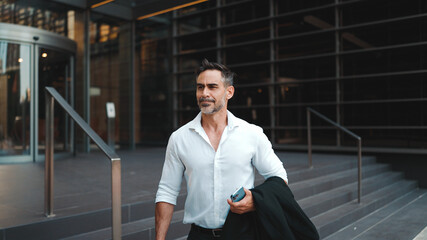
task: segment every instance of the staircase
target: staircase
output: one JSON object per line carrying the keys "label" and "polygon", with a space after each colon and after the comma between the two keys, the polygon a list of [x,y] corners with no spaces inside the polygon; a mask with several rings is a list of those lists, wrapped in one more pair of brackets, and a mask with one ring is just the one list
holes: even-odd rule
{"label": "staircase", "polygon": [[[371,226],[375,214],[381,214],[382,219],[386,217],[415,199],[427,194],[427,191],[418,189],[415,181],[405,180],[402,173],[392,171],[388,165],[377,163],[375,157],[363,157],[362,184],[362,204],[357,204],[357,163],[356,159],[328,163],[327,161],[318,163],[311,169],[298,165],[286,165],[291,188],[298,202],[316,226],[322,239],[351,239],[352,234],[356,235],[370,226],[359,222],[357,232],[352,224],[365,219],[371,220]],[[0,234],[0,240],[21,239],[65,239],[69,240],[84,239],[111,239],[110,217],[109,209],[101,210],[40,223],[14,227],[12,233],[3,238]],[[124,205],[122,209],[123,218],[122,233],[122,239],[126,240],[135,239],[154,239],[154,204],[152,199],[142,202]],[[182,223],[185,193],[179,197],[168,235],[168,239],[185,239],[190,227]],[[67,231],[67,235],[55,235],[54,231]],[[257,176],[256,185],[264,182],[261,177]],[[24,238],[32,235],[32,238]]]}

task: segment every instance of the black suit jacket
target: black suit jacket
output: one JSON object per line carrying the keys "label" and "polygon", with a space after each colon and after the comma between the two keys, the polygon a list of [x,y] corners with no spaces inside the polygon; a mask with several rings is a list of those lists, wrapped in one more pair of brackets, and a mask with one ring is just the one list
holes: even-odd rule
{"label": "black suit jacket", "polygon": [[240,215],[235,213],[229,212],[223,228],[223,239],[230,240],[244,239],[245,240],[253,239],[260,240],[290,240],[297,239],[306,240],[319,239],[319,235],[315,226],[306,215],[296,201],[291,191],[283,179],[276,177],[271,177],[262,184],[251,190],[256,208],[256,211]]}

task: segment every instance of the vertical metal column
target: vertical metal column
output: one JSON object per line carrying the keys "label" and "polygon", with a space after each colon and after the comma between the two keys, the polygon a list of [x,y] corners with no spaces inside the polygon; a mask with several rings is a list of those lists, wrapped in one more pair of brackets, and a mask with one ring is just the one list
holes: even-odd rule
{"label": "vertical metal column", "polygon": [[[71,80],[70,89],[70,104],[74,110],[75,107],[75,99],[74,95],[75,83],[75,59],[72,55],[70,58],[70,76]],[[70,130],[70,140],[69,140],[71,145],[70,150],[73,154],[74,157],[76,154],[76,134],[74,126],[74,119],[70,118],[70,126],[69,124]]]}
{"label": "vertical metal column", "polygon": [[361,184],[362,180],[362,149],[361,151],[362,145],[362,141],[360,137],[358,140],[358,203],[360,204],[361,202],[362,188]]}
{"label": "vertical metal column", "polygon": [[221,28],[222,24],[221,13],[221,1],[217,1],[216,18],[216,28],[217,26],[216,35],[216,45],[217,51],[216,49],[217,60],[215,60],[219,63],[221,63],[223,62],[222,57],[222,37],[221,33],[222,29]]}
{"label": "vertical metal column", "polygon": [[[64,111],[65,127],[65,131],[64,146],[64,150],[69,151],[69,141],[70,137],[69,133],[70,133],[69,129],[70,119],[67,113],[65,112]],[[66,65],[66,67],[65,72],[66,70],[65,77],[65,99],[69,102],[71,102],[70,97],[69,90],[70,92],[70,83],[68,80],[70,73],[70,65]]]}
{"label": "vertical metal column", "polygon": [[38,139],[39,133],[39,117],[38,119],[39,113],[39,73],[39,59],[38,55],[39,51],[39,47],[36,43],[37,39],[33,39],[36,40],[32,46],[32,53],[31,58],[33,62],[30,67],[32,72],[32,80],[31,87],[32,85],[31,94],[32,92],[31,99],[32,103],[30,108],[31,110],[30,118],[31,126],[31,147],[31,155],[33,159],[33,162],[37,162],[39,151],[38,147],[39,143]]}
{"label": "vertical metal column", "polygon": [[54,217],[53,210],[53,202],[54,180],[54,161],[53,163],[54,155],[53,157],[54,151],[53,141],[54,129],[54,101],[53,97],[49,95],[45,91],[45,153],[45,215],[48,217]]}
{"label": "vertical metal column", "polygon": [[134,19],[131,23],[131,37],[130,47],[131,45],[130,52],[130,64],[130,91],[129,95],[130,99],[130,129],[129,127],[130,133],[130,144],[129,148],[132,150],[135,150],[135,96],[135,21]]}
{"label": "vertical metal column", "polygon": [[176,17],[177,17],[177,11],[173,11],[172,24],[172,60],[172,72],[173,76],[172,81],[172,89],[173,97],[172,101],[173,109],[172,108],[173,114],[173,129],[177,129],[178,125],[178,91],[177,93],[178,85],[178,65],[177,67],[178,62],[177,57],[178,47],[177,40],[178,42],[177,35],[178,29]]}
{"label": "vertical metal column", "polygon": [[276,143],[276,137],[275,130],[276,122],[275,115],[276,117],[275,110],[275,86],[274,84],[276,80],[275,63],[276,58],[275,45],[275,39],[276,35],[275,22],[274,16],[276,15],[275,12],[275,0],[269,0],[270,27],[270,82],[269,89],[270,121],[270,128],[271,130],[270,134],[272,144]]}
{"label": "vertical metal column", "polygon": [[[86,122],[90,123],[90,26],[89,28],[90,22],[90,9],[86,9],[84,15],[84,61],[83,59],[84,65],[84,90],[83,88],[84,94],[84,111],[83,115]],[[90,139],[87,135],[83,135],[83,148],[85,152],[90,152]]]}
{"label": "vertical metal column", "polygon": [[[341,17],[340,10],[338,4],[339,4],[339,0],[335,0],[335,5],[336,3],[335,10],[335,59],[336,75],[335,73],[336,81],[336,122],[341,125],[341,112],[340,114],[341,105],[340,107],[341,101],[341,84],[340,84],[342,72],[341,65],[341,59],[340,55],[341,49],[341,39],[339,30],[337,30],[341,25]],[[336,140],[337,146],[341,146],[341,132],[338,130],[336,130]]]}
{"label": "vertical metal column", "polygon": [[307,132],[308,150],[308,157],[309,163],[308,161],[309,168],[312,168],[312,147],[311,130],[311,113],[307,107],[306,111],[307,119]]}

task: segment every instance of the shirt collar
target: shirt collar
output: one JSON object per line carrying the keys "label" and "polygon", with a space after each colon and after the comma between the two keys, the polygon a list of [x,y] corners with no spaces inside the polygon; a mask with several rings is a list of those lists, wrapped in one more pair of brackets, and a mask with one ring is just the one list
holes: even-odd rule
{"label": "shirt collar", "polygon": [[[201,119],[202,114],[200,111],[199,113],[191,122],[189,126],[189,128],[196,131],[196,132],[200,132],[202,130]],[[227,117],[228,121],[227,124],[228,130],[231,130],[240,125],[239,122],[235,116],[229,111],[227,109]]]}

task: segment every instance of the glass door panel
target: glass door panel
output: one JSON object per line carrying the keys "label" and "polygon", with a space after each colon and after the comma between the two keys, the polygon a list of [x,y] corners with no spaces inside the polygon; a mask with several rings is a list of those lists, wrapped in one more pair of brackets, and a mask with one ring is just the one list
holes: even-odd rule
{"label": "glass door panel", "polygon": [[[71,56],[67,53],[46,48],[39,48],[38,59],[39,64],[38,103],[39,101],[38,132],[39,154],[44,154],[45,146],[45,86],[54,87],[70,104],[71,100],[71,96],[70,92],[71,88],[71,79],[70,75],[71,71]],[[69,118],[65,111],[55,102],[54,115],[54,149],[55,153],[61,152],[70,151],[70,141],[71,131]]]}
{"label": "glass door panel", "polygon": [[31,83],[31,45],[10,43],[5,41],[0,41],[0,156],[21,155],[30,155],[30,119],[31,113],[30,109],[31,99],[30,89]]}

